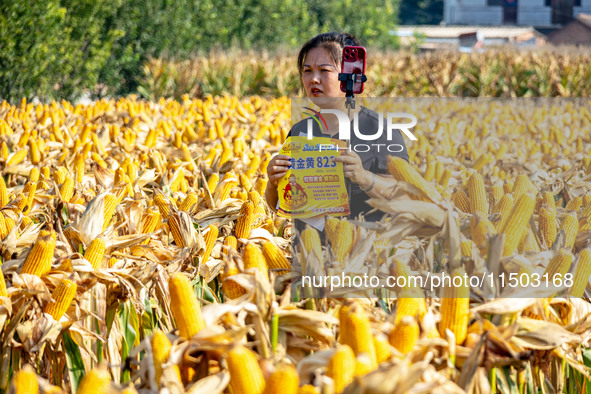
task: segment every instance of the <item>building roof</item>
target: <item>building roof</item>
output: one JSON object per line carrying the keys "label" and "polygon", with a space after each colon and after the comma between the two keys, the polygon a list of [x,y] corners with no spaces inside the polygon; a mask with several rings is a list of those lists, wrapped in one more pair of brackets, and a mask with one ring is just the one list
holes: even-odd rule
{"label": "building roof", "polygon": [[584,25],[588,28],[591,29],[591,14],[582,14],[582,13],[577,16],[576,21],[577,21]]}
{"label": "building roof", "polygon": [[528,26],[519,27],[507,26],[501,26],[497,27],[491,26],[436,26],[414,25],[406,25],[398,27],[394,34],[401,36],[412,36],[414,32],[421,34],[428,38],[457,38],[461,35],[477,32],[482,35],[485,39],[489,39],[500,38],[509,39],[521,37],[527,35],[532,35],[541,38],[545,36],[538,32],[534,27]]}

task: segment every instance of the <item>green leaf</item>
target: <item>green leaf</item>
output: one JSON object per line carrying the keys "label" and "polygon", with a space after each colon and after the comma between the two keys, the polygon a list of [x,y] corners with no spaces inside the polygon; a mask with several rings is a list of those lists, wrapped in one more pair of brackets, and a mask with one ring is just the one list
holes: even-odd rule
{"label": "green leaf", "polygon": [[72,387],[71,388],[71,392],[76,392],[80,382],[85,374],[85,369],[84,365],[78,345],[72,339],[68,332],[64,332],[62,335],[66,355],[67,367]]}

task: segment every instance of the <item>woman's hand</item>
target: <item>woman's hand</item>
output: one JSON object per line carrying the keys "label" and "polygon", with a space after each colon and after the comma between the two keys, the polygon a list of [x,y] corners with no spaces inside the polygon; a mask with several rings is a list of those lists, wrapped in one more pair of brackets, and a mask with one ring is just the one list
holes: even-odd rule
{"label": "woman's hand", "polygon": [[344,163],[343,164],[344,175],[349,178],[352,182],[356,183],[363,189],[367,189],[371,185],[372,181],[372,173],[364,169],[362,163],[361,159],[357,153],[350,151],[344,151],[341,156],[334,159],[335,161]]}
{"label": "woman's hand", "polygon": [[267,173],[270,185],[277,187],[279,180],[287,173],[290,162],[291,157],[286,155],[275,155],[269,162],[267,168]]}

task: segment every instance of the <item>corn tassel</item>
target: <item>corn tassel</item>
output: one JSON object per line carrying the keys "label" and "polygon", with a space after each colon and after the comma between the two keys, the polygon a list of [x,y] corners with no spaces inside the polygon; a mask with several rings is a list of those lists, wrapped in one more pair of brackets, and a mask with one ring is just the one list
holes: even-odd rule
{"label": "corn tassel", "polygon": [[188,278],[181,273],[177,272],[170,275],[169,283],[170,301],[170,306],[173,316],[177,323],[179,330],[180,336],[186,339],[190,339],[205,327],[205,322],[201,313],[200,305],[195,294]]}
{"label": "corn tassel", "polygon": [[355,355],[352,349],[347,345],[342,345],[337,348],[335,352],[328,362],[326,375],[334,380],[334,392],[338,394],[342,392],[353,380],[355,375],[355,366],[356,364]]}
{"label": "corn tassel", "polygon": [[228,352],[226,359],[227,366],[230,376],[229,386],[231,390],[232,394],[262,394],[265,389],[265,383],[263,374],[256,358],[255,353],[241,345],[238,345]]}
{"label": "corn tassel", "polygon": [[44,312],[52,316],[57,321],[59,321],[69,308],[76,294],[77,288],[77,284],[68,279],[63,279],[56,287],[52,293],[52,297],[54,301],[47,304],[44,309]]}
{"label": "corn tassel", "polygon": [[50,271],[56,243],[56,235],[54,231],[41,230],[36,240],[28,254],[26,259],[20,272],[39,276],[40,277]]}

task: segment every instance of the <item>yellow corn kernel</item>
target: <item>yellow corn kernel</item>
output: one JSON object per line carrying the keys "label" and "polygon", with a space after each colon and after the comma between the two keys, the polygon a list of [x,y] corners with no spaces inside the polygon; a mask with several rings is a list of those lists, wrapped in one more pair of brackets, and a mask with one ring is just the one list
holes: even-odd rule
{"label": "yellow corn kernel", "polygon": [[196,204],[198,203],[198,197],[197,193],[193,192],[191,192],[187,194],[185,198],[179,206],[179,210],[189,212],[192,207]]}
{"label": "yellow corn kernel", "polygon": [[238,219],[236,224],[235,231],[236,238],[248,238],[254,218],[254,204],[250,201],[245,201],[242,206],[240,211],[240,215]]}
{"label": "yellow corn kernel", "polygon": [[69,177],[62,183],[62,184],[59,189],[59,192],[61,197],[64,202],[69,203],[72,198],[74,190],[74,182],[73,178]]}
{"label": "yellow corn kernel", "polygon": [[[156,376],[156,381],[159,386],[163,370],[162,368],[163,364],[167,363],[169,358],[172,345],[166,334],[161,331],[162,330],[157,329],[154,333],[152,337],[151,343],[153,360]],[[177,365],[173,365],[172,368],[174,368],[178,376],[179,381],[181,381],[180,371]]]}
{"label": "yellow corn kernel", "polygon": [[30,159],[32,164],[37,165],[41,160],[41,155],[37,144],[35,140],[31,139],[28,143],[29,147],[29,151]]}
{"label": "yellow corn kernel", "polygon": [[469,179],[468,183],[470,202],[470,213],[475,214],[473,213],[478,212],[483,215],[488,215],[488,205],[486,193],[482,176],[478,173],[474,173]]}
{"label": "yellow corn kernel", "polygon": [[537,190],[527,175],[521,173],[517,178],[511,192],[515,200],[518,200],[522,194],[529,193],[537,194]]}
{"label": "yellow corn kernel", "polygon": [[144,215],[142,219],[141,228],[140,232],[143,234],[153,233],[157,228],[161,221],[160,211],[153,209],[149,209]]}
{"label": "yellow corn kernel", "polygon": [[470,213],[470,201],[468,197],[464,191],[460,190],[458,190],[452,194],[452,201],[455,206],[461,211],[465,213]]}
{"label": "yellow corn kernel", "polygon": [[573,284],[570,288],[569,292],[569,296],[574,297],[582,297],[584,293],[589,282],[589,278],[591,274],[591,256],[590,249],[583,249],[580,253],[576,268],[574,273]]}
{"label": "yellow corn kernel", "polygon": [[12,383],[13,389],[15,394],[37,394],[39,391],[39,387],[36,373],[35,373],[33,368],[27,363],[22,369],[15,374]]}
{"label": "yellow corn kernel", "polygon": [[337,241],[336,244],[332,244],[336,259],[338,263],[343,263],[345,259],[349,254],[353,246],[354,231],[353,227],[351,223],[345,219],[341,219],[337,225],[336,230]]}
{"label": "yellow corn kernel", "polygon": [[170,202],[161,192],[157,190],[155,193],[153,200],[156,205],[160,211],[161,217],[166,218],[169,216],[171,211],[170,206]]}
{"label": "yellow corn kernel", "polygon": [[579,229],[579,222],[574,212],[565,216],[562,222],[560,227],[559,232],[563,231],[565,235],[564,248],[570,250],[573,248]]}
{"label": "yellow corn kernel", "polygon": [[26,197],[25,204],[24,202],[24,206],[22,209],[24,215],[27,215],[30,211],[32,207],[34,200],[37,184],[33,182],[28,182],[25,185],[24,189],[23,187],[23,193]]}
{"label": "yellow corn kernel", "polygon": [[59,321],[69,308],[76,294],[77,286],[74,282],[68,279],[62,279],[53,291],[52,296],[53,302],[48,303],[44,308],[44,312],[52,316],[57,321]]}
{"label": "yellow corn kernel", "polygon": [[232,280],[226,280],[233,275],[240,273],[239,269],[233,261],[227,261],[224,270],[222,286],[222,289],[226,298],[231,299],[235,299],[241,297],[246,294],[246,290],[236,282]]}
{"label": "yellow corn kernel", "polygon": [[487,217],[478,212],[476,212],[471,219],[471,233],[473,242],[476,244],[480,252],[481,256],[486,257],[487,255],[488,238],[496,233],[495,226],[489,221]]}
{"label": "yellow corn kernel", "polygon": [[243,254],[244,268],[247,269],[251,268],[255,268],[259,269],[262,273],[267,273],[268,267],[265,259],[261,251],[258,246],[253,243],[249,243],[245,246]]}
{"label": "yellow corn kernel", "polygon": [[297,394],[320,394],[320,390],[316,387],[310,384],[307,384],[300,387],[299,388]]}
{"label": "yellow corn kernel", "polygon": [[180,336],[186,339],[190,339],[205,327],[205,322],[201,313],[200,305],[195,294],[188,278],[179,271],[170,275],[169,282],[170,302],[170,306],[173,316],[177,323],[179,330]]}
{"label": "yellow corn kernel", "polygon": [[410,316],[406,316],[396,323],[389,336],[389,343],[400,352],[406,354],[413,350],[416,343],[419,337],[420,331],[419,326],[415,318]]}
{"label": "yellow corn kernel", "polygon": [[532,194],[522,194],[517,200],[512,210],[510,215],[501,232],[505,234],[505,240],[503,252],[503,256],[507,256],[513,254],[517,249],[518,245],[527,229],[527,225],[533,213],[535,204],[535,199]]}
{"label": "yellow corn kernel", "polygon": [[94,239],[86,250],[84,254],[84,258],[91,264],[94,270],[100,269],[102,260],[105,254],[106,248],[105,240],[101,237]]}
{"label": "yellow corn kernel", "polygon": [[[439,324],[439,332],[443,338],[446,336],[446,330],[449,329],[455,336],[457,344],[461,345],[464,341],[466,337],[469,318],[470,289],[463,282],[462,285],[457,287],[452,285],[442,288],[441,299],[441,320]],[[464,273],[463,269],[457,269],[452,273],[451,277],[463,277]]]}
{"label": "yellow corn kernel", "polygon": [[374,342],[374,346],[376,350],[376,354],[377,364],[379,365],[384,362],[390,359],[391,355],[390,344],[387,337],[383,335],[374,336],[373,340]]}
{"label": "yellow corn kernel", "polygon": [[20,149],[11,155],[6,164],[7,167],[12,165],[16,165],[23,161],[26,157],[28,153],[26,149]]}
{"label": "yellow corn kernel", "polygon": [[560,249],[552,258],[549,262],[544,272],[544,275],[548,274],[549,281],[553,281],[555,277],[558,278],[564,279],[564,276],[568,273],[573,261],[573,255],[568,251],[564,249]]}
{"label": "yellow corn kernel", "polygon": [[59,166],[54,172],[53,177],[56,183],[58,184],[62,184],[65,180],[68,175],[68,172],[66,168],[62,166]]}
{"label": "yellow corn kernel", "polygon": [[520,244],[519,242],[518,253],[524,253],[530,251],[540,252],[541,250],[534,233],[531,229],[529,225],[526,225],[526,231],[523,235]]}
{"label": "yellow corn kernel", "polygon": [[7,189],[4,177],[0,176],[0,207],[3,207],[8,204],[9,200],[9,198]]}
{"label": "yellow corn kernel", "polygon": [[255,353],[241,345],[237,345],[227,353],[226,361],[230,378],[229,386],[233,394],[262,394],[265,389],[265,382],[262,371],[257,361]]}
{"label": "yellow corn kernel", "polygon": [[39,276],[40,277],[50,271],[56,243],[56,235],[53,231],[41,230],[36,240],[29,252],[20,272]]}
{"label": "yellow corn kernel", "polygon": [[340,345],[328,362],[327,367],[326,375],[332,379],[334,383],[334,392],[338,394],[342,392],[353,380],[355,375],[355,355],[352,349],[347,345]]}
{"label": "yellow corn kernel", "polygon": [[276,369],[267,380],[265,386],[264,394],[297,394],[299,385],[299,376],[295,368],[290,365],[284,364],[277,367]]}
{"label": "yellow corn kernel", "polygon": [[228,250],[237,250],[237,240],[235,236],[227,236],[224,240],[223,244],[225,248],[223,249]]}
{"label": "yellow corn kernel", "polygon": [[566,206],[565,209],[568,210],[572,210],[576,212],[582,207],[582,202],[583,204],[582,198],[577,196],[569,201]]}
{"label": "yellow corn kernel", "polygon": [[115,213],[117,205],[119,202],[117,197],[110,193],[105,196],[104,200],[103,219],[103,225],[102,230],[104,231],[109,225]]}
{"label": "yellow corn kernel", "polygon": [[214,246],[219,234],[219,230],[217,226],[209,225],[206,230],[204,237],[206,248],[202,257],[202,262],[204,263],[208,261]]}
{"label": "yellow corn kernel", "polygon": [[307,226],[306,229],[301,232],[301,238],[302,244],[307,254],[309,255],[313,253],[315,254],[320,262],[322,262],[323,256],[321,243],[319,234],[317,230],[311,226]]}
{"label": "yellow corn kernel", "polygon": [[257,181],[255,185],[255,189],[261,196],[264,195],[267,185],[268,180],[263,177],[260,177]]}
{"label": "yellow corn kernel", "polygon": [[85,375],[81,381],[76,394],[107,394],[110,388],[111,376],[104,365],[92,369]]}
{"label": "yellow corn kernel", "polygon": [[373,338],[369,318],[360,306],[356,304],[344,305],[339,312],[339,317],[341,334],[340,341],[343,344],[349,345],[357,357],[362,353],[366,353],[371,360],[372,370],[377,366],[376,354],[373,342]]}
{"label": "yellow corn kernel", "polygon": [[498,214],[497,220],[495,220],[494,225],[497,232],[501,230],[505,224],[509,217],[514,203],[513,199],[511,194],[504,194],[493,209],[493,213]]}
{"label": "yellow corn kernel", "polygon": [[286,272],[290,270],[291,266],[289,262],[283,253],[274,243],[266,240],[263,244],[262,251],[267,263],[269,268],[277,270],[282,269],[278,272],[282,273]]}
{"label": "yellow corn kernel", "polygon": [[545,244],[548,249],[550,249],[556,239],[557,234],[556,217],[556,211],[549,208],[542,207],[539,214],[539,220],[538,228],[539,234],[541,241]]}
{"label": "yellow corn kernel", "polygon": [[442,199],[439,193],[432,184],[424,180],[417,170],[409,163],[406,160],[399,157],[392,156],[388,156],[388,167],[389,171],[396,180],[407,182],[416,187],[421,193],[417,194],[411,194],[411,198],[426,201],[432,201],[430,200],[438,201]]}

